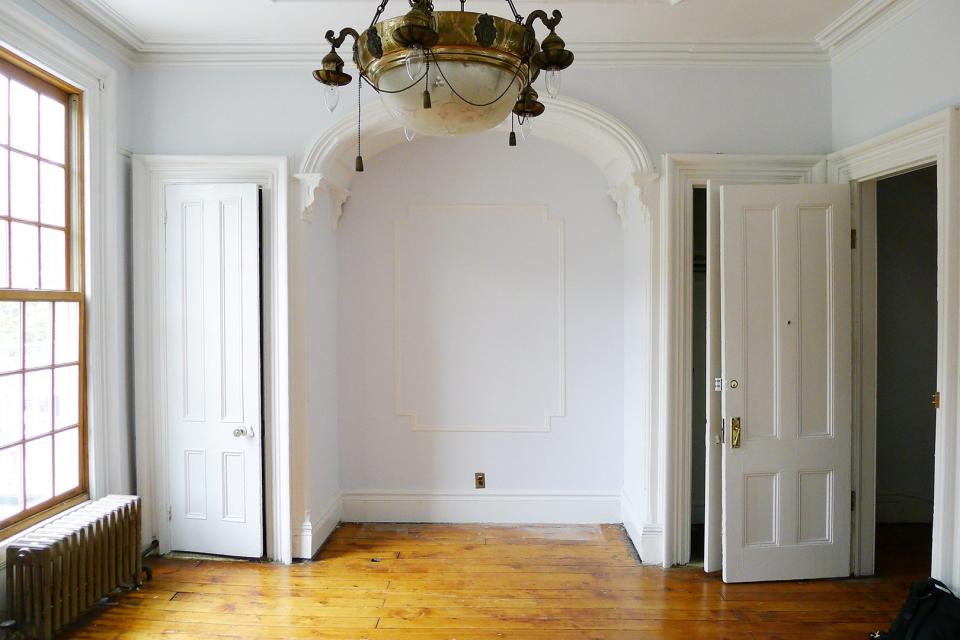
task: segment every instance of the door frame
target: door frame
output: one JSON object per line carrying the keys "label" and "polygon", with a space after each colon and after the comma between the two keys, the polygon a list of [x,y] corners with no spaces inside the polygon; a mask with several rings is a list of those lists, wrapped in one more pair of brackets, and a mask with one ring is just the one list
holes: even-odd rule
{"label": "door frame", "polygon": [[663,564],[665,568],[689,563],[692,489],[692,413],[690,403],[692,388],[692,367],[693,187],[705,187],[708,181],[724,184],[789,184],[826,182],[826,156],[805,155],[664,154],[663,159],[664,175],[661,194],[662,225],[660,230],[662,305],[660,316],[660,371],[664,383],[659,386],[658,404],[662,409],[664,441],[663,453],[661,506],[664,516]]}
{"label": "door frame", "polygon": [[[938,247],[938,338],[937,387],[942,395],[936,423],[935,470],[932,575],[956,585],[960,582],[957,546],[960,536],[956,531],[960,497],[955,466],[960,450],[957,421],[960,396],[960,213],[960,112],[955,106],[871,140],[828,155],[828,179],[835,184],[850,184],[855,228],[861,231],[854,254],[854,335],[853,488],[857,496],[852,528],[851,571],[856,575],[874,574],[876,479],[876,415],[870,399],[876,396],[876,349],[863,348],[866,342],[875,340],[875,319],[863,313],[876,303],[875,208],[875,180],[937,163],[938,203],[937,207]],[[864,214],[872,209],[873,217]]]}
{"label": "door frame", "polygon": [[289,340],[287,195],[288,179],[287,157],[279,156],[207,156],[133,155],[133,232],[132,237],[135,373],[135,424],[138,493],[143,497],[143,545],[158,541],[161,554],[170,550],[169,524],[166,512],[170,503],[167,469],[166,372],[163,363],[167,337],[163,328],[165,279],[164,256],[164,192],[166,185],[208,183],[257,183],[263,190],[262,234],[262,340],[264,448],[264,491],[267,556],[284,564],[292,563],[290,437]]}

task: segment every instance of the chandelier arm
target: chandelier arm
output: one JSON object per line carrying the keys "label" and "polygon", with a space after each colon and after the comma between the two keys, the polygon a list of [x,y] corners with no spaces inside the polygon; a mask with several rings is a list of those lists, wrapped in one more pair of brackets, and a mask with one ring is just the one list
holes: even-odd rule
{"label": "chandelier arm", "polygon": [[339,48],[343,43],[347,36],[352,36],[356,42],[360,38],[359,33],[354,29],[350,27],[346,27],[340,30],[339,36],[335,36],[335,32],[332,30],[328,30],[325,35],[325,39],[331,44],[334,49]]}
{"label": "chandelier arm", "polygon": [[558,10],[552,10],[552,17],[548,16],[545,11],[539,9],[532,12],[527,18],[525,22],[525,26],[532,27],[533,24],[538,18],[552,33],[562,20],[562,13]]}
{"label": "chandelier arm", "polygon": [[449,81],[444,74],[434,52],[429,49],[429,55],[433,57],[434,63],[441,76],[450,88],[451,92],[464,102],[469,105],[476,107],[487,107],[497,102],[504,97],[513,85],[514,81],[518,78],[523,66],[517,66],[514,77],[511,79],[506,88],[498,97],[491,101],[486,103],[475,103],[467,99],[460,94]]}

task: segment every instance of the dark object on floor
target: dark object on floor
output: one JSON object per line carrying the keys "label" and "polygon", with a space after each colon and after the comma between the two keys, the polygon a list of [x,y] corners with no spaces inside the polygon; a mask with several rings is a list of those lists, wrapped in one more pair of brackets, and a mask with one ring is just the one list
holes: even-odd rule
{"label": "dark object on floor", "polygon": [[883,640],[954,640],[960,638],[960,600],[941,582],[929,577],[927,580],[915,583],[911,587],[906,601],[889,631],[871,634],[872,638]]}

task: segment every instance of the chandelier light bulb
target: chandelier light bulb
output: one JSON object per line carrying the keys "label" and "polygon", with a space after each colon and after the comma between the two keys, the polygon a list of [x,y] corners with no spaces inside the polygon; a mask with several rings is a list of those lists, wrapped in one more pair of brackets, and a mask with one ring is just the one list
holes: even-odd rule
{"label": "chandelier light bulb", "polygon": [[523,120],[521,127],[521,134],[523,139],[526,140],[532,136],[533,126],[533,118],[529,116],[525,116]]}
{"label": "chandelier light bulb", "polygon": [[561,71],[558,69],[551,69],[546,71],[546,86],[548,94],[552,98],[556,98],[559,96],[561,87]]}
{"label": "chandelier light bulb", "polygon": [[326,85],[323,92],[325,105],[330,112],[333,112],[336,108],[338,104],[340,95],[339,87],[335,85]]}
{"label": "chandelier light bulb", "polygon": [[408,142],[412,142],[416,136],[415,131],[407,127],[403,127],[403,133],[405,138]]}
{"label": "chandelier light bulb", "polygon": [[407,74],[411,80],[416,80],[422,76],[425,64],[425,54],[420,44],[412,44],[407,48],[407,52],[404,60]]}

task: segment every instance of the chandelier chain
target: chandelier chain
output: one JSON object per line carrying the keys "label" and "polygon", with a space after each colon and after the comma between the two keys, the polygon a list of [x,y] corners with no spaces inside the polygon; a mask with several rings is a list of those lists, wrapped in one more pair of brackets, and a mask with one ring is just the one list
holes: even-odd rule
{"label": "chandelier chain", "polygon": [[365,74],[361,74],[360,78],[370,86],[375,91],[379,93],[392,94],[396,94],[401,93],[412,88],[423,80],[426,75],[426,71],[424,74],[414,80],[408,85],[400,89],[394,90],[388,90],[380,88],[375,85],[369,80]]}
{"label": "chandelier chain", "polygon": [[362,82],[357,82],[358,90],[358,98],[357,103],[358,107],[357,112],[357,147],[358,151],[357,154],[359,158],[361,155],[361,94]]}
{"label": "chandelier chain", "polygon": [[515,21],[519,24],[523,24],[523,17],[518,12],[514,4],[513,0],[506,0],[506,1],[514,16]]}
{"label": "chandelier chain", "polygon": [[384,11],[389,0],[381,0],[381,1],[371,22],[369,27],[374,27]]}
{"label": "chandelier chain", "polygon": [[461,100],[470,105],[476,107],[486,107],[496,103],[504,97],[513,85],[514,81],[518,78],[523,67],[518,66],[513,77],[507,85],[503,92],[494,99],[485,103],[475,103],[462,96],[449,81],[444,74],[440,64],[432,50],[428,50],[428,54],[433,58],[435,66],[446,84],[450,87],[451,92]]}

